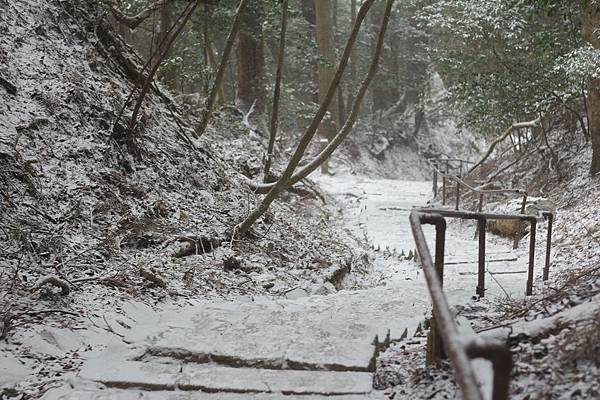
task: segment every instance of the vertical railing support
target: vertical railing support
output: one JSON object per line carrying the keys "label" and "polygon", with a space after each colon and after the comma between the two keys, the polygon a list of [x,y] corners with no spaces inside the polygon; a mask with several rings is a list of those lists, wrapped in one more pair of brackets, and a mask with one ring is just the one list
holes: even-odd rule
{"label": "vertical railing support", "polygon": [[446,184],[447,180],[446,177],[446,173],[444,173],[442,180],[442,192],[443,190],[442,197],[442,205],[445,205],[446,203]]}
{"label": "vertical railing support", "polygon": [[487,220],[483,217],[479,217],[477,221],[478,221],[479,248],[478,251],[478,284],[476,290],[476,294],[481,297],[485,297],[485,268],[486,246],[486,226]]}
{"label": "vertical railing support", "polygon": [[551,253],[551,247],[552,233],[554,217],[554,214],[550,212],[543,214],[546,216],[548,221],[548,228],[547,226],[548,231],[547,236],[546,249],[545,264],[543,272],[543,281],[547,281],[549,278],[550,261]]}
{"label": "vertical railing support", "polygon": [[460,199],[460,184],[458,180],[456,182],[456,199],[455,210],[459,211]]}
{"label": "vertical railing support", "polygon": [[467,346],[467,353],[470,358],[482,358],[492,362],[493,373],[492,400],[509,400],[510,376],[512,368],[512,353],[505,345],[498,343],[490,343],[474,341]]}
{"label": "vertical railing support", "polygon": [[[513,244],[513,249],[517,249],[522,238],[524,233],[523,230],[523,224],[525,224],[521,221],[517,221],[518,225],[517,229],[517,233],[516,233]],[[520,214],[525,214],[526,208],[527,198],[528,196],[526,192],[523,196],[522,205],[521,204]]]}
{"label": "vertical railing support", "polygon": [[533,289],[534,268],[535,258],[535,247],[536,237],[537,223],[535,219],[531,219],[531,224],[530,241],[529,256],[528,277],[526,287],[526,296],[532,295]]}
{"label": "vertical railing support", "polygon": [[434,163],[433,166],[433,195],[434,199],[437,198],[438,171],[437,167],[437,163]]}
{"label": "vertical railing support", "polygon": [[[424,223],[435,225],[436,233],[435,256],[435,260],[434,264],[439,280],[441,286],[443,287],[444,261],[446,227],[446,223],[445,219],[439,216],[431,216],[425,215],[422,219],[423,224]],[[445,358],[442,337],[439,331],[435,316],[432,316],[430,323],[430,328],[427,339],[427,343],[426,364],[429,365],[436,363],[443,358]]]}

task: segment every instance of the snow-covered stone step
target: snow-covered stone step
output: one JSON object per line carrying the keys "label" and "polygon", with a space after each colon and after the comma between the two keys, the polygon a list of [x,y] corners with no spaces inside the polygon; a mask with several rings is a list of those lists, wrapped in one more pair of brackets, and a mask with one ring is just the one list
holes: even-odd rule
{"label": "snow-covered stone step", "polygon": [[82,389],[74,390],[69,387],[64,387],[49,391],[43,398],[43,400],[138,400],[142,399],[147,400],[328,400],[382,400],[387,398],[384,395],[377,393],[354,395],[336,395],[332,396],[318,395],[286,395],[279,393],[209,393],[196,391],[192,392],[188,391],[152,391],[112,389]]}
{"label": "snow-covered stone step", "polygon": [[79,374],[82,379],[100,383],[112,388],[156,390],[172,390],[235,393],[276,393],[302,395],[309,394],[328,395],[368,394],[372,389],[372,374],[361,372],[348,372],[280,370],[224,367],[212,364],[165,364],[134,361],[116,361],[94,360],[86,363]]}
{"label": "snow-covered stone step", "polygon": [[133,326],[124,338],[132,352],[126,355],[108,349],[106,358],[125,361],[214,363],[232,367],[251,367],[271,369],[317,370],[374,372],[376,353],[390,340],[399,339],[407,329],[412,333],[423,317],[423,311],[428,305],[429,299],[419,293],[410,293],[391,287],[359,291],[343,292],[327,296],[313,296],[292,300],[238,303],[198,303],[191,306],[161,313],[156,319]]}

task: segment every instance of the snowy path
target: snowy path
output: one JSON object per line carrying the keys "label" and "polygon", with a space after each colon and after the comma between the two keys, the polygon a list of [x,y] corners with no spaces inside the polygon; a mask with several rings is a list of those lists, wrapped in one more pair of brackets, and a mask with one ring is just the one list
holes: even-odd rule
{"label": "snowy path", "polygon": [[[48,392],[45,399],[136,399],[141,397],[159,400],[184,399],[316,399],[333,397],[337,399],[379,399],[384,395],[371,389],[377,354],[393,340],[399,340],[408,330],[411,334],[430,309],[426,285],[418,265],[412,261],[400,260],[399,253],[415,248],[407,217],[412,206],[424,206],[429,196],[429,183],[375,180],[346,176],[342,177],[319,177],[320,184],[348,205],[345,220],[349,229],[364,237],[376,248],[381,249],[375,261],[374,275],[380,277],[377,287],[365,290],[343,291],[327,296],[310,296],[292,300],[260,300],[242,303],[218,303],[196,302],[185,308],[176,308],[158,313],[144,313],[140,319],[107,321],[124,340],[107,346],[105,351],[87,360],[73,385]],[[445,279],[446,290],[451,303],[464,303],[472,297],[476,284],[477,243],[464,232],[453,232],[453,224],[448,235],[447,253],[448,263],[470,261],[474,263],[447,265]],[[496,275],[503,288],[493,280],[488,279],[489,295],[502,295],[503,291],[518,294],[524,291],[524,274]],[[489,258],[511,258],[511,250],[505,245],[489,244]],[[515,271],[523,269],[520,262],[490,263],[489,269]]]}
{"label": "snowy path", "polygon": [[[357,176],[319,176],[318,180],[325,189],[334,194],[347,205],[346,221],[349,228],[359,237],[363,237],[375,248],[386,254],[393,255],[394,261],[383,263],[380,269],[384,276],[382,284],[393,286],[413,292],[423,284],[423,291],[418,296],[428,296],[419,268],[414,262],[401,262],[394,257],[402,253],[406,255],[415,248],[411,230],[408,220],[411,209],[415,206],[424,207],[431,196],[431,182],[422,182],[378,179],[374,180]],[[463,302],[475,294],[477,274],[478,241],[474,240],[475,224],[448,220],[445,255],[445,269],[444,280],[446,289],[452,301]],[[526,252],[512,249],[508,240],[488,236],[486,251],[486,296],[513,297],[523,297],[525,290],[526,271],[528,263]],[[424,226],[429,246],[433,252],[435,241],[434,227]]]}

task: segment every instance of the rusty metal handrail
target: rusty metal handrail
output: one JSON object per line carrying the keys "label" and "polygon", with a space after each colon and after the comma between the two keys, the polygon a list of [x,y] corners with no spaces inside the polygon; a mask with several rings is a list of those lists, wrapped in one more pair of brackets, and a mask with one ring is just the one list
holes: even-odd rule
{"label": "rusty metal handrail", "polygon": [[[533,285],[535,262],[536,233],[538,220],[536,216],[524,214],[499,214],[441,209],[435,209],[424,208],[415,210],[424,213],[434,213],[443,217],[455,218],[467,220],[477,220],[477,235],[479,239],[478,253],[478,284],[476,290],[476,294],[482,297],[485,297],[485,265],[486,243],[486,228],[488,220],[516,220],[530,223],[531,229],[529,242],[528,273],[525,295],[529,296],[533,294]],[[543,271],[543,280],[547,281],[549,277],[551,240],[552,240],[552,228],[554,217],[553,213],[549,212],[545,212],[541,214],[548,222],[548,233],[546,239],[546,250],[545,261]]]}
{"label": "rusty metal handrail", "polygon": [[[431,339],[432,344],[442,342],[446,353],[450,359],[455,370],[456,380],[463,394],[464,400],[482,400],[483,396],[478,386],[474,371],[470,362],[470,358],[485,358],[491,360],[494,370],[493,400],[508,400],[509,377],[512,363],[510,351],[500,344],[481,340],[467,341],[460,335],[447,301],[443,291],[443,264],[446,221],[440,214],[432,214],[414,210],[409,217],[414,237],[433,305],[433,317],[430,331],[436,336]],[[431,224],[436,226],[436,252],[435,265],[432,259],[421,224]],[[436,348],[439,357],[441,353],[441,347],[439,343]]]}
{"label": "rusty metal handrail", "polygon": [[[458,210],[460,205],[460,186],[462,185],[470,191],[479,194],[479,202],[478,211],[482,211],[484,199],[484,195],[501,194],[518,194],[523,196],[525,205],[528,196],[526,190],[519,188],[493,189],[481,189],[470,185],[463,180],[460,176],[454,175],[449,173],[449,161],[453,161],[454,159],[449,159],[437,160],[442,163],[445,163],[446,167],[445,171],[440,170],[431,160],[427,159],[427,160],[433,171],[433,192],[434,198],[436,198],[438,189],[437,184],[440,175],[442,178],[442,204],[446,205],[446,180],[449,179],[456,182],[456,199],[455,209]],[[455,160],[461,162],[460,174],[462,174],[462,163],[472,163],[465,160]]]}

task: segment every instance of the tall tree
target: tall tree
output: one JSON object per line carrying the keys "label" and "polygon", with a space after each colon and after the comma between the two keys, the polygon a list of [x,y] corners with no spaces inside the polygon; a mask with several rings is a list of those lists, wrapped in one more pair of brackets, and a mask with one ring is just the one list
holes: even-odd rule
{"label": "tall tree", "polygon": [[231,52],[241,24],[241,14],[249,2],[249,0],[240,0],[223,52],[215,78],[208,97],[205,103],[205,108],[203,116],[200,122],[195,129],[195,137],[198,137],[204,134],[212,115],[215,105],[218,93],[222,85]]}
{"label": "tall tree", "polygon": [[338,66],[325,97],[309,126],[304,132],[297,147],[286,168],[279,179],[269,191],[258,206],[239,224],[234,228],[233,237],[237,234],[244,235],[269,208],[272,203],[282,191],[289,187],[292,176],[303,157],[326,113],[334,97],[350,56],[350,53],[356,41],[359,29],[374,1],[375,0],[365,0],[362,5],[359,11],[352,31],[348,39]]}
{"label": "tall tree", "polygon": [[[392,104],[396,102],[399,96],[399,85],[397,81],[397,71],[394,69],[398,66],[394,59],[396,56],[392,50],[396,47],[395,43],[398,39],[393,31],[382,49],[382,61],[378,75],[378,80],[372,84],[372,111],[382,111],[388,109]],[[374,6],[371,15],[371,28],[373,40],[372,45],[374,49],[377,45],[377,32],[380,22],[385,11],[385,5],[381,3]]]}
{"label": "tall tree", "polygon": [[[172,13],[173,3],[171,2],[165,2],[160,9],[160,22],[159,41],[162,42],[167,36],[168,31],[172,24],[173,17],[172,19],[173,11]],[[172,64],[167,64],[162,70],[162,77],[165,84],[171,89],[175,89],[177,86],[177,72],[175,66]],[[165,56],[167,58],[171,57],[172,53],[172,49],[169,49]]]}
{"label": "tall tree", "polygon": [[262,7],[260,2],[254,2],[252,6],[246,8],[242,16],[242,23],[239,35],[238,54],[239,54],[238,65],[238,85],[237,100],[241,108],[246,112],[255,104],[254,112],[261,114],[264,109],[264,100],[266,92],[264,85],[264,44],[262,28]]}
{"label": "tall tree", "polygon": [[[596,77],[592,77],[588,82],[587,93],[587,98],[589,118],[589,132],[591,137],[593,154],[592,155],[592,162],[590,172],[593,175],[600,173],[600,78]],[[600,50],[600,37],[597,31],[600,26],[600,13],[599,6],[595,0],[585,0],[582,9],[582,31],[584,40],[590,44],[595,50]]]}
{"label": "tall tree", "polygon": [[[333,26],[333,22],[332,5],[331,1],[314,0],[316,15],[316,37],[319,57],[318,60],[318,77],[319,103],[322,103],[326,97],[330,85],[333,80],[336,71],[335,42]],[[337,107],[333,106],[328,109],[331,118],[324,119],[319,128],[319,133],[321,137],[330,139],[335,135],[336,131],[337,111]]]}
{"label": "tall tree", "polygon": [[[394,0],[387,0],[385,9],[378,35],[377,43],[375,47],[370,67],[365,78],[360,87],[352,104],[348,117],[340,130],[322,151],[312,160],[298,171],[293,174],[288,183],[289,186],[296,184],[307,177],[313,172],[334,153],[344,140],[351,132],[356,121],[364,98],[375,75],[379,66],[380,58],[384,44],[385,39]],[[266,193],[274,187],[274,184],[264,184],[260,185],[252,185],[256,193]]]}
{"label": "tall tree", "polygon": [[[350,82],[352,86],[357,80],[358,67],[359,59],[358,60],[356,49],[353,49],[351,56],[350,65]],[[351,0],[350,6],[351,8],[351,23],[354,23],[356,16],[357,0]],[[349,87],[348,94],[346,103],[349,105],[353,103],[354,99],[353,91]]]}
{"label": "tall tree", "polygon": [[277,133],[278,123],[278,118],[281,84],[283,73],[285,50],[286,33],[287,29],[288,5],[288,0],[282,0],[282,12],[280,34],[280,40],[278,52],[277,66],[276,73],[271,116],[269,130],[269,139],[267,153],[265,160],[264,177],[265,182],[269,180],[269,174],[272,161],[274,154],[274,146]]}

